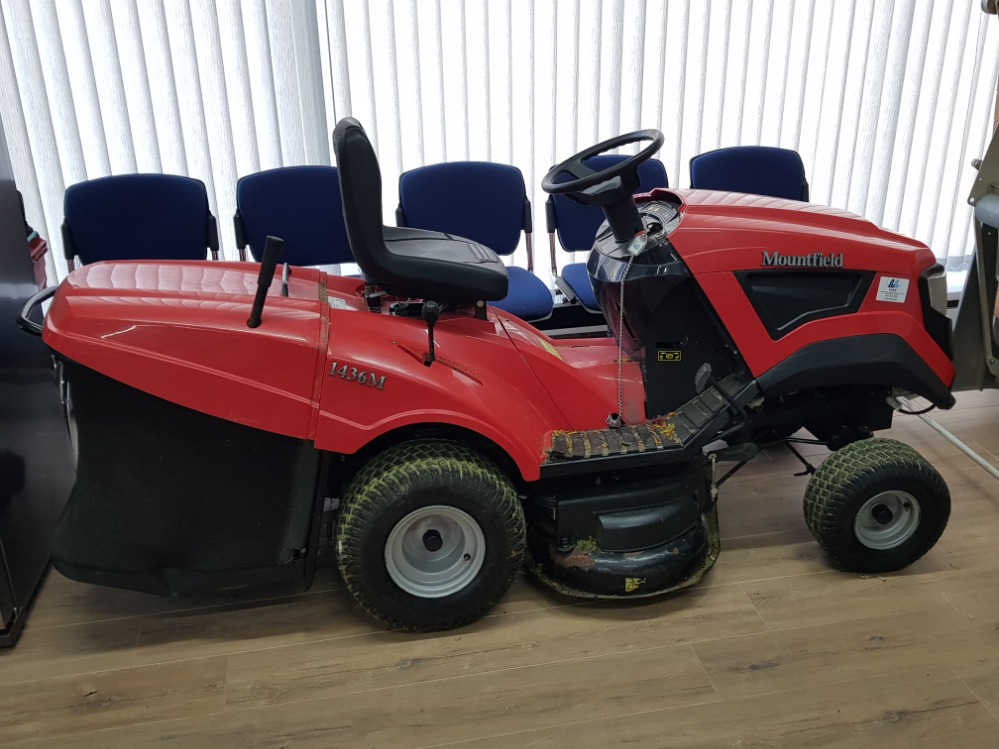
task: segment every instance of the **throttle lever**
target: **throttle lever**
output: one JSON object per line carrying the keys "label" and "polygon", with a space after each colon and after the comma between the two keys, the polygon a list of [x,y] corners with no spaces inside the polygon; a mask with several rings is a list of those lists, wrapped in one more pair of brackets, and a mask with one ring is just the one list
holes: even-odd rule
{"label": "throttle lever", "polygon": [[423,361],[424,365],[429,367],[435,360],[434,327],[439,317],[441,309],[439,303],[431,300],[426,300],[421,309],[421,317],[427,325],[428,337],[428,351],[424,354]]}

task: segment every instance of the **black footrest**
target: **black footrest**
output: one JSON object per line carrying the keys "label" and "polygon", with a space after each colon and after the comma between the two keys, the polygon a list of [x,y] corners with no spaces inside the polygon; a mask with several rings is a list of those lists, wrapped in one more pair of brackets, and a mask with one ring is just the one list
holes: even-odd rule
{"label": "black footrest", "polygon": [[[638,425],[574,432],[552,431],[550,445],[545,451],[543,474],[557,475],[563,472],[556,466],[583,463],[630,463],[642,464],[681,459],[687,447],[699,449],[706,439],[713,438],[736,417],[729,400],[741,408],[748,404],[759,390],[754,382],[746,383],[733,375],[706,389],[674,412]],[[722,388],[727,399],[717,388]]]}
{"label": "black footrest", "polygon": [[547,452],[548,460],[570,459],[584,459],[602,456],[623,455],[650,450],[661,450],[667,447],[675,447],[681,444],[676,435],[677,429],[671,418],[667,417],[638,425],[576,432],[556,431],[552,433],[552,446]]}

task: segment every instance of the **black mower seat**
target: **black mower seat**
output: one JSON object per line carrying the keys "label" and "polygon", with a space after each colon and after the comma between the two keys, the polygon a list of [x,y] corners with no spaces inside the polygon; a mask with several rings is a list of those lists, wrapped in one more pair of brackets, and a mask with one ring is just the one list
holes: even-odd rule
{"label": "black mower seat", "polygon": [[384,226],[382,222],[382,184],[377,158],[363,127],[354,118],[344,118],[337,124],[332,138],[341,188],[345,224],[353,255],[369,283],[396,294],[452,303],[501,300],[508,294],[508,277],[506,268],[494,251],[475,242],[439,232]]}

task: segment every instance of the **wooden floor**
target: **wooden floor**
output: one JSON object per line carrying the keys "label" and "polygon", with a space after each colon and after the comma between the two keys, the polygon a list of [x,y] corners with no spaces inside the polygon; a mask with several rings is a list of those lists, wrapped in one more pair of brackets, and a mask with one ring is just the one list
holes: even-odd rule
{"label": "wooden floor", "polygon": [[[0,654],[0,746],[13,747],[401,747],[461,746],[477,749],[544,747],[900,747],[999,748],[999,483],[914,417],[900,417],[890,434],[915,446],[948,480],[954,501],[951,522],[941,541],[924,559],[902,573],[872,578],[832,571],[804,526],[800,504],[806,481],[787,452],[763,455],[722,488],[723,555],[699,587],[672,597],[634,604],[582,603],[564,599],[519,580],[489,618],[457,632],[419,636],[383,630],[358,613],[334,573],[324,573],[310,592],[270,590],[183,601],[86,586],[50,573],[17,648]],[[955,410],[937,414],[939,421],[999,466],[999,392],[964,394]]]}

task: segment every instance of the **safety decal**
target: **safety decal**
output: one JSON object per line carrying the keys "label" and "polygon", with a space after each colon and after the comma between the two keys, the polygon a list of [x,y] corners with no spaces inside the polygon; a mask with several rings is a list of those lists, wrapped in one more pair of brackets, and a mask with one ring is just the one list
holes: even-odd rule
{"label": "safety decal", "polygon": [[902,303],[906,300],[909,283],[909,279],[882,276],[879,280],[879,284],[876,296],[877,301]]}
{"label": "safety decal", "polygon": [[539,337],[538,340],[539,345],[550,354],[556,358],[563,359],[557,348],[543,339]]}

